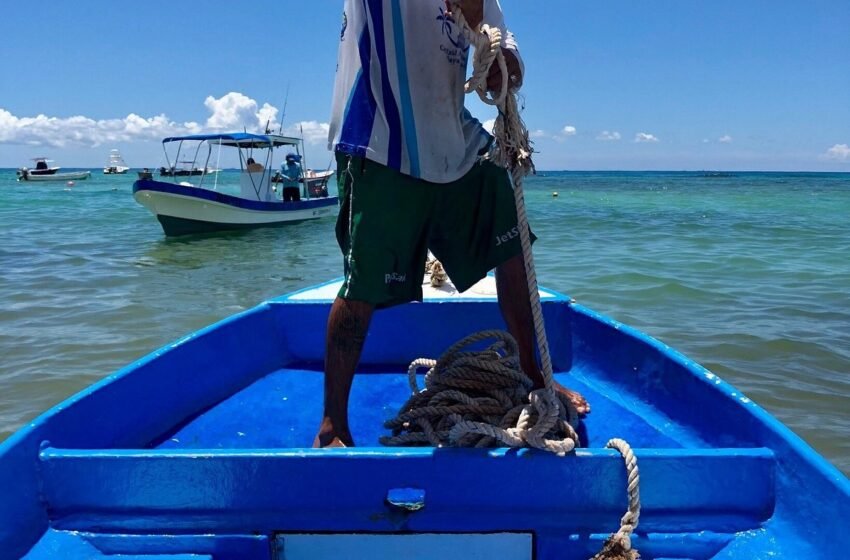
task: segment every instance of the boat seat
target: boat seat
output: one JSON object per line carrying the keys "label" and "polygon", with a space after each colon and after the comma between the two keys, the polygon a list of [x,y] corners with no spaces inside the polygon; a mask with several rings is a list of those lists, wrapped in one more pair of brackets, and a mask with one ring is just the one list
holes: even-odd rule
{"label": "boat seat", "polygon": [[251,200],[257,200],[265,202],[274,201],[274,194],[271,190],[271,173],[268,169],[251,173],[245,172],[240,173],[240,197]]}
{"label": "boat seat", "polygon": [[[626,508],[626,474],[621,457],[612,450],[590,449],[562,458],[536,450],[419,448],[362,448],[342,450],[289,449],[285,450],[77,450],[46,447],[39,454],[43,493],[53,528],[71,530],[214,532],[220,530],[249,532],[300,531],[398,531],[402,520],[405,530],[419,532],[447,530],[469,532],[546,528],[563,533],[605,533],[614,530]],[[758,529],[773,513],[775,499],[775,464],[772,452],[765,448],[735,449],[637,449],[641,478],[641,531],[664,533],[711,531],[722,533]],[[421,497],[423,507],[414,513],[400,511],[386,501],[391,490],[408,489]]]}

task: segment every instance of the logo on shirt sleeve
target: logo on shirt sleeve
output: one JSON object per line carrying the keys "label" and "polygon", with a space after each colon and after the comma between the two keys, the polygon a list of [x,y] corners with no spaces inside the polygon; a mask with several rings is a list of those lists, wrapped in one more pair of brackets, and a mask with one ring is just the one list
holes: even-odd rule
{"label": "logo on shirt sleeve", "polygon": [[439,7],[439,14],[436,19],[441,25],[441,32],[448,40],[451,46],[441,45],[440,50],[446,54],[448,61],[452,64],[465,65],[469,49],[469,46],[464,39],[460,30],[452,16],[441,7]]}

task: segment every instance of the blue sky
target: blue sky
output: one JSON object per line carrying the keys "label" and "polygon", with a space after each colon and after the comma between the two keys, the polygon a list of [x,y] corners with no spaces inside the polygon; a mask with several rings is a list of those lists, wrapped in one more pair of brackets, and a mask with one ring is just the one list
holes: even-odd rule
{"label": "blue sky", "polygon": [[[527,67],[524,117],[535,141],[539,169],[689,169],[850,171],[850,3],[846,0],[646,1],[501,0],[509,26],[517,35]],[[171,131],[231,126],[281,113],[290,86],[284,124],[291,133],[303,123],[310,159],[317,168],[330,158],[322,141],[330,109],[342,0],[229,2],[117,1],[86,0],[84,4],[55,1],[5,3],[3,40],[0,44],[0,167],[18,167],[34,156],[48,155],[64,167],[104,165],[110,148],[120,148],[131,167],[161,165],[160,138]],[[470,107],[483,121],[494,117],[490,110],[470,100]]]}

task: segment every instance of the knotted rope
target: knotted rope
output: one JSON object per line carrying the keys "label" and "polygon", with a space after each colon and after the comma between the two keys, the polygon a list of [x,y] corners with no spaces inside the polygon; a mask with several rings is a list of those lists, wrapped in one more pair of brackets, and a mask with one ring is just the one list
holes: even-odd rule
{"label": "knotted rope", "polygon": [[[510,171],[514,189],[521,245],[527,278],[535,334],[540,356],[544,388],[530,391],[533,382],[521,371],[516,343],[510,335],[501,331],[485,331],[471,335],[455,344],[438,360],[420,359],[413,362],[408,371],[412,395],[397,417],[385,424],[394,434],[380,439],[384,445],[411,445],[419,444],[488,447],[498,442],[511,447],[529,446],[550,451],[562,456],[574,450],[578,441],[575,429],[578,415],[572,403],[554,389],[553,371],[538,288],[523,190],[523,178],[534,170],[528,133],[520,117],[516,93],[510,90],[510,76],[502,49],[502,30],[483,24],[475,31],[467,23],[460,7],[460,0],[449,0],[452,15],[468,43],[474,47],[473,72],[465,85],[466,94],[476,92],[483,102],[499,109],[494,130],[496,145],[491,158]],[[618,450],[624,458],[628,476],[629,507],[621,522],[620,530],[607,540],[602,551],[591,560],[634,560],[640,556],[631,546],[631,535],[638,523],[640,510],[638,461],[624,440],[611,439],[606,446]],[[487,80],[493,63],[500,66],[502,81],[498,94],[491,98],[487,92]],[[497,339],[485,351],[477,352],[463,349],[489,339]],[[416,371],[421,367],[430,367],[425,377],[425,388],[420,391],[416,379]]]}
{"label": "knotted rope", "polygon": [[620,523],[620,529],[606,540],[601,551],[590,560],[636,560],[640,557],[638,552],[631,545],[631,535],[638,525],[640,513],[639,478],[639,472],[637,464],[637,459],[630,446],[625,440],[615,438],[607,441],[606,448],[614,448],[624,457],[627,473],[628,510],[622,517]]}
{"label": "knotted rope", "polygon": [[442,287],[448,279],[448,277],[441,262],[435,258],[431,259],[431,255],[429,251],[429,258],[426,262],[425,274],[430,276],[430,284],[434,287]]}
{"label": "knotted rope", "polygon": [[[468,447],[491,447],[498,442],[512,448],[530,446],[548,450],[562,456],[573,450],[578,437],[564,412],[573,408],[566,396],[553,391],[539,390],[530,392],[533,382],[520,368],[518,344],[509,333],[497,329],[475,333],[454,344],[439,360],[421,358],[411,363],[408,373],[412,394],[397,417],[384,423],[393,433],[380,439],[381,444],[395,446],[422,445]],[[425,388],[420,390],[417,381],[417,371],[424,367],[430,368],[425,376]],[[492,342],[484,351],[471,351],[466,349],[486,341]]]}

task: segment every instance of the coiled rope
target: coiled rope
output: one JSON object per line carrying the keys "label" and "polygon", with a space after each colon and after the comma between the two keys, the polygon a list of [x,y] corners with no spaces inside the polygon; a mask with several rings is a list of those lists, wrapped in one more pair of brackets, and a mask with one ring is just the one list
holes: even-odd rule
{"label": "coiled rope", "polygon": [[[541,389],[529,392],[534,382],[521,370],[517,343],[509,333],[497,329],[475,333],[454,344],[439,360],[420,358],[410,365],[408,373],[412,395],[397,417],[385,423],[394,433],[379,440],[385,445],[422,445],[468,447],[490,447],[497,443],[512,447],[534,447],[548,450],[563,456],[574,448],[579,437],[563,411],[573,410],[573,422],[577,423],[577,415],[568,398],[552,390]],[[416,373],[422,367],[430,368],[425,376],[425,389],[419,390]],[[465,350],[486,341],[492,342],[485,351]]]}
{"label": "coiled rope", "polygon": [[[562,457],[576,448],[578,437],[575,431],[579,414],[570,400],[554,390],[553,371],[536,277],[523,190],[523,178],[534,170],[528,133],[520,117],[516,93],[510,90],[510,76],[502,49],[502,30],[482,24],[474,31],[465,20],[458,0],[449,0],[452,16],[469,44],[474,47],[472,75],[465,84],[465,93],[476,92],[483,102],[499,109],[494,129],[496,145],[491,157],[510,171],[514,190],[522,251],[525,265],[535,333],[540,356],[544,387],[531,391],[532,381],[522,372],[516,341],[504,331],[483,331],[469,336],[454,345],[438,360],[421,358],[413,362],[408,371],[412,395],[396,418],[385,423],[394,433],[380,439],[384,445],[416,445],[489,447],[497,443],[513,447],[531,447],[548,450]],[[640,511],[638,466],[636,457],[625,440],[611,439],[606,447],[616,449],[625,459],[628,483],[628,510],[622,518],[620,529],[607,540],[602,549],[592,560],[634,560],[640,556],[631,546],[631,535],[638,524]],[[491,97],[487,91],[487,78],[493,63],[500,66],[502,82],[498,95]],[[416,371],[428,367],[424,390],[418,387]],[[485,351],[464,350],[487,340],[495,340]]]}

